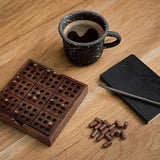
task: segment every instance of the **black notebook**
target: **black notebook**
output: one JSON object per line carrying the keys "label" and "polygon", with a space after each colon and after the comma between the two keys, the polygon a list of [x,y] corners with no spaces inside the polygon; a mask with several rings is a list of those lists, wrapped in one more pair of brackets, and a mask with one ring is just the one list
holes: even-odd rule
{"label": "black notebook", "polygon": [[[155,73],[147,66],[134,55],[129,56],[100,75],[101,80],[102,80],[109,85],[114,88],[118,89],[143,97],[156,101],[160,102],[160,77]],[[129,104],[143,119],[146,123],[150,122],[154,118],[159,115],[160,111],[160,107],[155,105],[151,104],[125,96],[120,95],[121,98]]]}

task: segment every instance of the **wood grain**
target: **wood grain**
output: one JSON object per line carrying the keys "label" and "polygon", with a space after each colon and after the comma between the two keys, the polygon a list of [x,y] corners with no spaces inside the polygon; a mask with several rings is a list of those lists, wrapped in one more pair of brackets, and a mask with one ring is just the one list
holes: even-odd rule
{"label": "wood grain", "polygon": [[[1,0],[0,7],[0,75],[1,79],[0,84],[0,90],[6,85],[9,80],[24,63],[27,59],[31,58],[43,64],[56,70],[57,72],[66,74],[89,85],[89,93],[77,111],[65,127],[56,141],[51,147],[45,145],[0,121],[0,160],[19,160],[23,159],[28,160],[36,159],[40,160],[44,159],[49,160],[80,160],[84,159],[89,160],[134,160],[160,160],[160,129],[159,125],[160,117],[156,118],[151,124],[145,125],[141,120],[122,100],[111,93],[97,86],[100,74],[130,54],[134,54],[150,67],[158,74],[160,74],[160,69],[159,65],[160,59],[160,23],[159,19],[160,15],[160,0],[154,0],[150,1],[142,0],[99,0],[101,1],[93,0],[60,0],[20,0]],[[114,48],[105,50],[100,60],[92,65],[84,67],[79,67],[70,63],[64,54],[62,48],[62,42],[58,32],[58,24],[61,18],[68,13],[73,11],[82,9],[95,11],[101,14],[106,18],[110,25],[110,29],[119,32],[122,37],[122,41],[120,45]],[[89,138],[91,130],[87,129],[88,123],[96,116],[112,122],[117,118],[122,121],[128,120],[129,126],[126,132],[128,139],[122,142],[117,139],[114,140],[112,146],[106,149],[101,149],[102,142],[97,143]]]}

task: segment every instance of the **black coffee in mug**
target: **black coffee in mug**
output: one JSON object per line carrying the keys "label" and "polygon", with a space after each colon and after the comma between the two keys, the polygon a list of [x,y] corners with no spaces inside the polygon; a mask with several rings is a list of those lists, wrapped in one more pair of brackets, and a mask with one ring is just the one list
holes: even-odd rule
{"label": "black coffee in mug", "polygon": [[91,42],[96,40],[104,34],[104,31],[102,27],[98,24],[92,21],[88,20],[79,20],[77,21],[76,21],[68,25],[64,30],[64,34],[65,36],[73,41],[82,43],[86,43]]}
{"label": "black coffee in mug", "polygon": [[[67,56],[70,60],[73,63],[77,65],[86,65],[91,64],[98,60],[101,56],[103,51],[103,49],[113,47],[119,44],[121,40],[121,36],[116,32],[112,31],[108,31],[109,27],[107,22],[100,14],[90,11],[76,11],[67,15],[63,18],[59,24],[59,32],[63,40],[64,50]],[[104,43],[105,37],[107,37],[108,36],[115,37],[116,39],[115,41],[108,43]]]}

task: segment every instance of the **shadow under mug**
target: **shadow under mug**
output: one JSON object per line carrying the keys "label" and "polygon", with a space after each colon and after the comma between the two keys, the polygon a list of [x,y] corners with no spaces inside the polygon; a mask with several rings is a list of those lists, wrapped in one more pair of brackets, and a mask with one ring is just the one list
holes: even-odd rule
{"label": "shadow under mug", "polygon": [[[76,11],[71,13],[67,15],[60,21],[59,26],[59,32],[63,40],[64,50],[67,56],[73,64],[84,66],[82,65],[88,65],[93,63],[98,60],[101,56],[103,51],[103,49],[110,48],[116,46],[120,43],[121,39],[121,36],[116,32],[112,31],[108,31],[109,27],[107,21],[99,14],[91,11],[87,11],[83,10],[85,11]],[[84,43],[74,41],[70,39],[64,34],[64,30],[69,24],[79,20],[88,20],[96,23],[101,26],[104,31],[102,35],[95,40],[90,42]],[[105,37],[108,37],[106,36],[114,37],[117,39],[116,40],[112,42],[108,43],[104,43]]]}

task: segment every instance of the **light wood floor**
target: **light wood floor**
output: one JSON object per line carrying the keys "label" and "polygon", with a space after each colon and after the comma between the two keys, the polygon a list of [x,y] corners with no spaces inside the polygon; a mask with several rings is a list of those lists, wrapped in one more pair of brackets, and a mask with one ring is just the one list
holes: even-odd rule
{"label": "light wood floor", "polygon": [[[160,0],[69,0],[0,0],[0,90],[2,90],[9,80],[24,63],[27,59],[31,58],[45,65],[54,69],[59,73],[63,73],[83,82],[89,85],[89,92],[87,96],[61,133],[53,145],[49,147],[39,142],[33,138],[17,130],[0,121],[0,160],[75,160],[160,160],[160,117],[156,118],[151,124],[145,125],[137,115],[119,98],[107,91],[97,86],[100,82],[99,75],[106,70],[130,54],[134,54],[138,57],[160,76]],[[91,10],[99,13],[105,17],[109,23],[110,29],[119,32],[122,37],[122,41],[120,45],[114,48],[104,50],[104,52],[100,60],[92,65],[84,67],[78,67],[70,63],[64,54],[62,48],[62,42],[58,32],[58,24],[62,17],[68,13],[77,10],[84,10]],[[122,121],[127,120],[129,123],[129,127],[126,132],[127,138],[125,141],[113,140],[113,145],[105,150],[101,148],[102,142],[97,143],[89,138],[91,130],[87,129],[88,123],[96,116],[106,120],[113,122],[116,118]]]}

